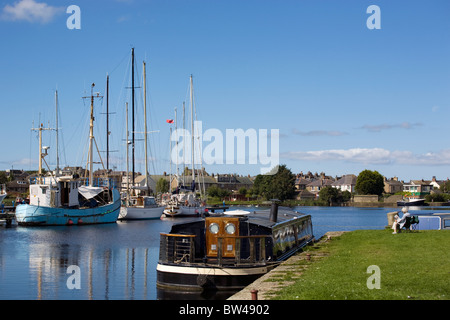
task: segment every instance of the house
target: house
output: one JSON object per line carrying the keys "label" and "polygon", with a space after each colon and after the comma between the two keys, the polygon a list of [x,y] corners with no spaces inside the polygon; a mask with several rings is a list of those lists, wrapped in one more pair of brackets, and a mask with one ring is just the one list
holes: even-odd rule
{"label": "house", "polygon": [[384,179],[384,193],[389,194],[394,194],[398,192],[402,192],[403,190],[403,183],[399,181],[397,177],[395,177],[388,179],[385,176]]}
{"label": "house", "polygon": [[412,180],[408,183],[403,184],[403,191],[411,193],[412,196],[416,196],[421,197],[427,194],[429,194],[433,187],[431,184],[431,181],[427,181],[421,180]]}
{"label": "house", "polygon": [[29,184],[30,186],[29,179],[27,178],[17,178],[11,181],[6,184],[6,188],[8,192],[8,193],[15,192],[21,193],[25,193],[29,191]]}
{"label": "house", "polygon": [[297,175],[295,182],[295,189],[299,191],[306,190],[307,185],[312,182],[312,180],[303,176],[301,176]]}
{"label": "house", "polygon": [[338,179],[331,184],[331,186],[338,189],[342,191],[348,191],[352,193],[354,192],[354,187],[355,189],[357,177],[355,175],[351,174],[347,174]]}
{"label": "house", "polygon": [[312,193],[305,189],[306,190],[301,190],[298,194],[296,198],[298,200],[314,200],[316,196],[314,193]]}
{"label": "house", "polygon": [[433,189],[440,189],[441,185],[442,185],[447,181],[443,180],[436,180],[436,178],[437,177],[433,176],[430,184],[432,185]]}
{"label": "house", "polygon": [[317,198],[319,193],[322,188],[328,186],[332,186],[334,180],[327,178],[320,178],[322,179],[318,179],[311,182],[306,186],[306,190],[313,194],[314,194]]}
{"label": "house", "polygon": [[242,188],[244,187],[247,189],[251,189],[253,186],[253,182],[251,178],[247,176],[248,177],[241,176],[234,174],[217,174],[212,176],[215,179],[217,187],[231,191],[237,191]]}

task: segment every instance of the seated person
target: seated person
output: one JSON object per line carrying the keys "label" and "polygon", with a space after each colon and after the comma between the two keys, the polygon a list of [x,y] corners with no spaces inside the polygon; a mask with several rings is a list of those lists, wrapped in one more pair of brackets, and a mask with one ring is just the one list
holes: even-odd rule
{"label": "seated person", "polygon": [[402,218],[399,218],[399,216],[397,214],[394,218],[394,222],[392,228],[394,230],[393,234],[397,234],[397,230],[401,230],[405,224],[408,217],[412,217],[411,216],[406,207],[403,207],[402,210],[403,214]]}

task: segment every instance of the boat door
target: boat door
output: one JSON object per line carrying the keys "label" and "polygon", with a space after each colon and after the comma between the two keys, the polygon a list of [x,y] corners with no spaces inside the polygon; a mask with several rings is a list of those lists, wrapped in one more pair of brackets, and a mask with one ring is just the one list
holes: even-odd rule
{"label": "boat door", "polygon": [[[219,244],[218,237],[231,236],[239,236],[239,218],[233,217],[205,217],[206,233],[206,239],[207,257],[217,257],[218,253],[218,246]],[[235,239],[230,237],[228,238],[222,238],[222,257],[233,258],[235,257],[236,250],[235,249]]]}

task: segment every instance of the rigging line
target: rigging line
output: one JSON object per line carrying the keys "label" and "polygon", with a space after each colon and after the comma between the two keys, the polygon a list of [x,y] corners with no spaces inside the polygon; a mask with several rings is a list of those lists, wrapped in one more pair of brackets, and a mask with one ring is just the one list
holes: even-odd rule
{"label": "rigging line", "polygon": [[109,72],[110,75],[113,74],[114,71],[122,64],[125,59],[129,57],[129,51],[126,52],[126,53],[120,61],[116,66],[116,67],[113,68],[112,71]]}
{"label": "rigging line", "polygon": [[30,129],[29,144],[29,169],[31,172],[32,160],[31,154],[32,146],[32,132]]}

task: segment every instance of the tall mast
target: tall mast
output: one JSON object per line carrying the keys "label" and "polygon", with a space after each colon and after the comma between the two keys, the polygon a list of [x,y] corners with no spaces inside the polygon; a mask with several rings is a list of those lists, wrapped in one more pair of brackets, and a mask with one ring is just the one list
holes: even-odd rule
{"label": "tall mast", "polygon": [[192,178],[192,182],[191,186],[193,190],[191,191],[195,191],[195,181],[194,162],[194,124],[193,97],[193,78],[191,73],[190,80],[190,94],[191,114],[191,150]]}
{"label": "tall mast", "polygon": [[175,127],[175,132],[177,133],[176,140],[175,148],[176,156],[176,168],[175,172],[177,181],[177,187],[179,184],[179,176],[178,159],[179,154],[178,145],[178,136],[177,119],[177,109],[175,106],[174,111],[175,120],[174,118]]}
{"label": "tall mast", "polygon": [[106,153],[106,168],[108,172],[109,170],[109,75],[107,74],[106,94],[106,138],[106,144],[107,148]]}
{"label": "tall mast", "polygon": [[146,100],[146,64],[144,60],[143,65],[143,76],[144,96],[144,124],[145,144],[145,186],[148,190],[148,154],[147,131],[147,121]]}
{"label": "tall mast", "polygon": [[95,85],[94,82],[91,86],[91,108],[90,125],[90,129],[89,150],[90,163],[89,172],[89,186],[93,187],[93,143],[94,137],[93,133],[94,121],[94,100],[93,89]]}
{"label": "tall mast", "polygon": [[42,151],[43,148],[42,143],[42,131],[45,130],[54,130],[50,128],[44,128],[42,122],[38,128],[34,128],[30,129],[33,131],[38,131],[39,133],[39,165],[38,178],[38,182],[40,185],[43,181],[42,180],[42,162],[43,158],[47,155],[47,151],[46,149],[44,154]]}
{"label": "tall mast", "polygon": [[183,179],[183,186],[185,186],[185,176],[186,174],[184,168],[185,170],[186,164],[186,153],[185,155],[186,146],[185,148],[186,143],[185,122],[185,103],[183,100],[183,149],[184,147],[183,154],[183,175],[182,173]]}
{"label": "tall mast", "polygon": [[[127,181],[127,201],[129,197],[129,139],[128,120],[128,102],[126,102],[126,163]],[[128,200],[127,202],[127,207],[128,205]]]}
{"label": "tall mast", "polygon": [[134,76],[134,48],[132,48],[132,179],[133,187],[135,184],[135,177],[134,179],[135,171],[135,109],[134,105],[135,101],[134,95],[135,97]]}
{"label": "tall mast", "polygon": [[54,176],[58,177],[59,175],[59,142],[58,138],[59,134],[58,135],[59,130],[58,123],[58,92],[56,89],[55,94],[55,99],[56,117],[56,129],[55,127],[56,135],[56,175]]}
{"label": "tall mast", "polygon": [[[94,165],[93,156],[93,152],[94,136],[93,130],[94,124],[94,98],[103,98],[103,96],[100,96],[98,92],[95,97],[93,91],[95,84],[96,83],[92,83],[91,88],[91,95],[82,98],[90,98],[91,103],[90,106],[91,111],[90,120],[90,124],[89,145],[88,159],[89,167],[89,186],[93,187],[93,163]],[[99,154],[100,159],[101,161],[101,158]],[[101,163],[103,164],[102,160]]]}

